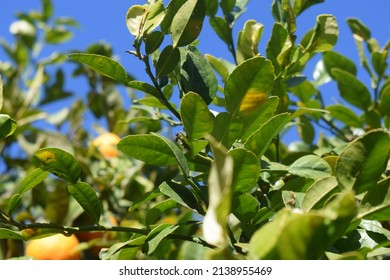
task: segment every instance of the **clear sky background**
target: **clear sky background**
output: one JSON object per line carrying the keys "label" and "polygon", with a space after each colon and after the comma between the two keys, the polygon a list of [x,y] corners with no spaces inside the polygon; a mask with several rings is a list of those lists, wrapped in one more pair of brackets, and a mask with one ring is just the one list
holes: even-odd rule
{"label": "clear sky background", "polygon": [[[146,0],[54,0],[55,15],[72,17],[79,22],[80,27],[73,29],[74,35],[70,41],[61,45],[48,46],[41,55],[45,56],[56,50],[60,51],[73,49],[84,50],[92,43],[103,42],[111,44],[118,59],[130,74],[140,80],[149,81],[144,73],[143,65],[132,56],[124,52],[132,48],[133,36],[128,32],[125,22],[125,16],[128,8],[136,4],[145,4]],[[323,3],[313,6],[298,17],[297,28],[298,42],[303,34],[315,26],[316,17],[320,14],[331,14],[335,16],[338,22],[340,31],[339,40],[334,50],[343,54],[353,60],[359,65],[356,47],[350,31],[345,20],[350,17],[357,17],[370,28],[373,37],[377,39],[382,47],[390,38],[390,0],[327,0]],[[272,0],[250,0],[247,11],[235,25],[235,34],[241,29],[245,21],[249,19],[254,19],[265,26],[261,42],[259,47],[260,53],[264,53],[265,47],[270,36],[273,20],[271,13]],[[9,32],[9,26],[15,19],[15,12],[24,12],[34,9],[40,9],[40,0],[0,0],[0,37],[8,41],[12,38]],[[211,31],[207,18],[200,39],[199,49],[204,53],[209,53],[217,57],[222,57],[232,61],[231,56],[226,47],[216,35]],[[75,79],[70,81],[69,77],[67,86],[70,91],[74,91],[81,95],[85,93],[86,82]],[[323,93],[332,98],[337,98],[337,87],[331,84],[321,89]],[[358,73],[359,77],[368,85],[369,81],[363,69],[359,68]],[[317,58],[306,69],[309,80]],[[7,60],[4,52],[0,49],[0,61]]]}

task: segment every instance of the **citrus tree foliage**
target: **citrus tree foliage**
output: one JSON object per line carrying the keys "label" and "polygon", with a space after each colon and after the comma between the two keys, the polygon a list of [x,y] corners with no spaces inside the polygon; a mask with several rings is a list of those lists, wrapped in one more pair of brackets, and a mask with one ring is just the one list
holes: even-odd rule
{"label": "citrus tree foliage", "polygon": [[[381,47],[365,25],[355,17],[347,20],[359,54],[361,67],[344,55],[332,50],[338,39],[338,23],[333,15],[321,14],[302,38],[297,38],[297,17],[312,5],[324,2],[316,0],[274,0],[270,9],[274,18],[270,38],[262,38],[264,24],[252,18],[237,27],[237,19],[244,15],[248,0],[172,0],[165,4],[162,0],[152,0],[129,7],[125,22],[134,42],[127,54],[144,67],[149,80],[136,80],[113,57],[109,45],[93,44],[86,50],[42,58],[38,51],[46,44],[58,44],[67,40],[75,23],[72,19],[53,19],[51,1],[45,0],[41,12],[19,14],[14,26],[15,44],[0,42],[11,61],[1,63],[2,79],[0,86],[0,129],[2,159],[7,171],[1,175],[0,196],[0,238],[6,240],[1,247],[2,258],[21,256],[17,249],[27,240],[58,233],[67,235],[88,231],[116,232],[105,240],[99,255],[102,259],[389,259],[390,182],[389,151],[390,80],[387,67],[389,43]],[[105,120],[108,130],[122,136],[116,148],[122,153],[113,158],[106,158],[91,144],[92,136],[82,119],[89,113],[97,120]],[[73,75],[88,80],[89,90],[86,99],[76,99],[67,107],[50,114],[44,110],[45,105],[63,101],[76,94],[65,91],[64,62],[74,65]],[[198,49],[198,37],[206,23],[215,31],[214,40],[223,40],[232,58],[217,58]],[[327,104],[319,86],[328,82],[336,83],[340,96],[339,103]],[[288,145],[280,137],[287,129],[297,129],[301,141]],[[306,65],[314,57],[319,58],[313,81],[302,75]],[[119,88],[124,88],[133,101],[130,107],[124,108]],[[369,86],[357,78],[357,71],[367,71],[371,79]],[[82,243],[80,248],[88,258],[88,250],[102,240]],[[114,215],[119,222],[118,226],[107,225],[108,215]],[[259,53],[259,42],[266,42],[266,53]],[[13,149],[19,149],[25,157],[14,156]]]}

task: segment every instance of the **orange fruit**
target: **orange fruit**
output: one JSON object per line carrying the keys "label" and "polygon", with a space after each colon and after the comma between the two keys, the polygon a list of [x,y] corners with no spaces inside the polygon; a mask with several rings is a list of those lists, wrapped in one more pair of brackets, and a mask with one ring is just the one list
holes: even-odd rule
{"label": "orange fruit", "polygon": [[35,239],[28,242],[26,246],[25,255],[35,258],[37,260],[79,260],[81,256],[80,257],[80,252],[74,250],[80,244],[76,236],[72,235],[68,237],[61,234],[57,234],[55,235],[39,239]]}
{"label": "orange fruit", "polygon": [[117,157],[119,152],[116,147],[117,143],[120,141],[120,137],[117,135],[113,133],[108,132],[100,135],[96,138],[94,140],[92,143],[99,151],[104,157],[108,158],[112,158]]}

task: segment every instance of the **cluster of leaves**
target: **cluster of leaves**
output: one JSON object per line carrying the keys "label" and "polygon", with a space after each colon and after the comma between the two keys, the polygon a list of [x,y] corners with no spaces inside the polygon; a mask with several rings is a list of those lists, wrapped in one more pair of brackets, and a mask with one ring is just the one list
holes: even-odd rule
{"label": "cluster of leaves", "polygon": [[[390,219],[390,182],[388,162],[390,153],[389,116],[390,79],[386,73],[389,43],[381,48],[365,25],[356,19],[349,19],[348,23],[355,39],[363,67],[371,76],[371,89],[357,78],[357,67],[349,58],[331,50],[338,40],[338,25],[333,15],[319,15],[312,29],[297,42],[297,17],[308,8],[322,0],[273,0],[272,11],[275,21],[264,55],[260,55],[258,49],[264,25],[252,19],[245,22],[235,41],[233,30],[238,18],[244,14],[248,0],[171,0],[166,7],[162,0],[150,1],[144,5],[134,5],[127,11],[126,24],[134,39],[134,49],[127,52],[144,64],[150,83],[133,79],[119,63],[105,53],[87,52],[70,54],[69,58],[88,67],[79,66],[78,72],[93,70],[99,74],[88,80],[96,86],[98,76],[104,88],[98,99],[109,103],[108,95],[116,82],[131,90],[143,92],[145,96],[135,101],[130,110],[113,108],[105,113],[111,127],[124,135],[117,147],[123,154],[114,160],[91,159],[92,151],[74,150],[75,157],[57,147],[41,148],[33,153],[36,168],[25,177],[6,202],[7,210],[1,212],[0,221],[9,226],[0,230],[0,236],[23,240],[60,232],[66,234],[89,230],[121,231],[111,248],[100,251],[101,259],[165,258],[208,259],[347,259],[389,258],[390,234],[384,223]],[[79,210],[89,216],[90,224],[85,227],[72,224],[75,212],[70,210],[66,214],[69,219],[61,224],[27,223],[13,214],[20,206],[27,193],[52,177],[52,173],[68,190]],[[227,45],[235,63],[200,52],[197,47],[199,34],[207,17],[217,36]],[[329,81],[336,81],[343,103],[326,105],[318,86]],[[280,134],[292,126],[297,127],[302,142],[288,148],[281,140]],[[309,81],[302,73],[307,63],[318,54],[322,57],[315,70],[315,81]],[[101,215],[113,211],[121,220],[121,226],[108,228],[101,224]],[[93,171],[93,163],[111,168],[113,178],[104,177]],[[167,126],[181,128],[174,138],[162,130]],[[328,136],[321,135],[315,144],[315,132],[318,127],[326,128]],[[98,187],[107,184],[107,178],[113,186],[108,193]],[[10,127],[3,137],[14,134]],[[94,113],[101,112],[94,105],[90,107]]]}

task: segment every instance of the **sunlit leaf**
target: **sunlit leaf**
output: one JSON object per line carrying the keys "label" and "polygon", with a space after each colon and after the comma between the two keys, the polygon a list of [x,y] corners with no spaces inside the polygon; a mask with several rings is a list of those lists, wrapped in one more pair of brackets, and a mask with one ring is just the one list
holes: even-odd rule
{"label": "sunlit leaf", "polygon": [[252,189],[256,184],[259,178],[260,174],[260,163],[258,159],[255,154],[242,148],[237,148],[239,149],[234,149],[228,152],[228,155],[232,157],[233,161],[233,170],[232,189],[234,193],[245,193]]}
{"label": "sunlit leaf", "polygon": [[158,90],[153,86],[145,82],[139,81],[130,81],[128,84],[129,87],[143,92],[151,95],[157,98],[160,98],[160,94]]}
{"label": "sunlit leaf", "polygon": [[293,5],[294,11],[297,16],[310,7],[316,4],[322,3],[326,1],[324,0],[295,0]]}
{"label": "sunlit leaf", "polygon": [[152,254],[166,237],[171,234],[179,228],[180,227],[176,225],[162,224],[153,229],[146,238],[145,243],[147,246],[147,251],[146,249],[147,254]]}
{"label": "sunlit leaf", "polygon": [[239,64],[250,58],[251,58],[258,54],[258,45],[260,41],[264,27],[263,24],[257,22],[253,20],[248,20],[245,24],[243,30],[239,32],[238,39],[236,57],[238,65]]}
{"label": "sunlit leaf", "polygon": [[226,83],[224,92],[228,110],[232,115],[233,117],[241,115],[246,115],[255,111],[266,102],[273,87],[274,75],[274,70],[271,62],[265,58],[260,56],[258,56],[241,63],[231,74]]}
{"label": "sunlit leaf", "polygon": [[94,189],[88,184],[84,182],[77,182],[79,183],[69,185],[68,190],[69,192],[92,219],[94,223],[98,223],[102,212],[102,206],[100,201]]}
{"label": "sunlit leaf", "polygon": [[127,12],[126,17],[126,24],[129,31],[132,35],[136,36],[136,38],[140,37],[143,33],[143,28],[142,24],[144,19],[144,16],[147,10],[147,6],[145,4],[144,6],[138,5],[132,5]]}
{"label": "sunlit leaf", "polygon": [[26,240],[25,239],[18,231],[14,231],[6,228],[0,228],[0,240],[5,239]]}
{"label": "sunlit leaf", "polygon": [[173,18],[171,26],[172,39],[174,47],[179,46],[184,46],[189,44],[193,42],[198,36],[202,30],[203,22],[206,12],[205,1],[201,0],[188,0],[181,6]]}
{"label": "sunlit leaf", "polygon": [[216,245],[226,245],[227,241],[227,217],[231,210],[232,189],[231,189],[233,177],[233,159],[228,155],[226,149],[222,146],[218,145],[213,139],[209,139],[214,157],[214,159],[210,171],[208,181],[209,204],[203,223],[203,234],[206,241],[211,244]]}
{"label": "sunlit leaf", "polygon": [[337,163],[336,172],[336,176],[341,188],[349,190],[353,189],[358,194],[366,191],[373,187],[375,187],[386,167],[389,159],[390,143],[390,137],[388,132],[381,130],[372,130],[372,131],[350,142],[340,155]]}
{"label": "sunlit leaf", "polygon": [[314,182],[312,186],[308,190],[305,195],[302,204],[302,209],[306,211],[306,212],[312,209],[317,209],[323,206],[326,201],[328,200],[331,195],[340,190],[338,186],[338,183],[335,177],[331,176],[327,177],[324,177]]}
{"label": "sunlit leaf", "polygon": [[114,60],[108,57],[100,55],[95,54],[81,53],[74,53],[69,55],[69,58],[73,59],[86,65],[92,69],[103,75],[115,80],[121,83],[126,84],[131,81],[126,71],[121,64]]}
{"label": "sunlit leaf", "polygon": [[331,175],[332,174],[332,170],[328,163],[320,157],[313,155],[309,155],[298,158],[289,168],[289,172],[294,175],[313,179],[317,180]]}
{"label": "sunlit leaf", "polygon": [[342,122],[348,127],[355,127],[357,128],[362,127],[362,120],[357,116],[355,112],[354,112],[349,108],[345,106],[338,104],[333,104],[335,105],[330,105],[326,107],[326,111],[327,109],[332,117]]}
{"label": "sunlit leaf", "polygon": [[79,162],[69,153],[58,148],[42,148],[35,152],[34,154],[39,163],[39,167],[44,170],[49,172],[71,183],[75,184],[79,180],[81,171],[81,167]]}
{"label": "sunlit leaf", "polygon": [[229,148],[236,141],[242,130],[242,123],[238,120],[233,120],[231,114],[226,112],[222,112],[217,115],[214,120],[214,126],[211,134],[215,139],[215,140],[219,142],[227,148]]}
{"label": "sunlit leaf", "polygon": [[117,145],[118,149],[127,155],[131,157],[145,162],[152,165],[168,166],[177,165],[177,161],[175,156],[170,147],[166,144],[164,140],[156,135],[148,134],[140,135],[129,135],[123,138]]}
{"label": "sunlit leaf", "polygon": [[273,117],[264,124],[257,130],[250,135],[247,140],[245,144],[245,148],[251,151],[260,158],[267,150],[273,139],[277,136],[290,120],[290,113],[283,113]]}
{"label": "sunlit leaf", "polygon": [[331,50],[337,42],[339,33],[338,26],[336,19],[333,15],[318,15],[316,24],[310,40],[307,47],[306,46],[306,51],[310,53],[323,52]]}

